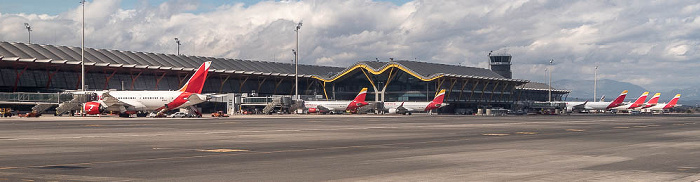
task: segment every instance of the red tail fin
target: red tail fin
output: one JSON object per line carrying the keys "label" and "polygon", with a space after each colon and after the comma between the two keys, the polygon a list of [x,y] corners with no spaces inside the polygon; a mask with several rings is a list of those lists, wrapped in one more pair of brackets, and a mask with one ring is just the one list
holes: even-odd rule
{"label": "red tail fin", "polygon": [[660,93],[656,93],[646,104],[644,107],[649,107],[653,106],[657,104],[660,97]]}
{"label": "red tail fin", "polygon": [[630,109],[636,108],[642,106],[647,97],[649,92],[644,92],[636,101],[629,106]]}
{"label": "red tail fin", "polygon": [[211,61],[207,61],[202,64],[196,71],[183,87],[177,91],[185,92],[196,93],[201,93],[208,73],[208,70],[211,64]]}
{"label": "red tail fin", "polygon": [[438,92],[434,98],[428,105],[424,110],[427,111],[434,109],[440,108],[442,105],[444,98],[445,93],[445,89],[443,89]]}
{"label": "red tail fin", "polygon": [[365,102],[365,100],[367,92],[367,88],[363,88],[353,101],[358,102]]}
{"label": "red tail fin", "polygon": [[624,100],[628,92],[627,90],[624,90],[617,98],[608,105],[607,109],[619,106]]}
{"label": "red tail fin", "polygon": [[444,99],[445,93],[445,89],[441,89],[443,90],[439,90],[441,91],[437,93],[432,102],[434,103],[432,104],[442,104]]}
{"label": "red tail fin", "polygon": [[677,94],[666,106],[665,105],[663,109],[669,109],[675,107],[681,95],[682,94]]}

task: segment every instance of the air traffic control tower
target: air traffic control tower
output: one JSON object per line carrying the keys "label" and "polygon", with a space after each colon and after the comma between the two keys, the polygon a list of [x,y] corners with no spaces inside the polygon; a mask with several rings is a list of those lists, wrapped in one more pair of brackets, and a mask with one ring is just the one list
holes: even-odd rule
{"label": "air traffic control tower", "polygon": [[492,51],[490,52],[489,53],[490,65],[490,69],[496,73],[506,78],[511,79],[512,79],[511,62],[512,55],[505,53],[505,51],[501,53],[495,53]]}

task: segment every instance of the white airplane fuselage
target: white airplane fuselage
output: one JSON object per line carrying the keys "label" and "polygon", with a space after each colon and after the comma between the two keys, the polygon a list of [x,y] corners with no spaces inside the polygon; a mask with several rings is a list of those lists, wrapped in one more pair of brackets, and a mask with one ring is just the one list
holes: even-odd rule
{"label": "white airplane fuselage", "polygon": [[303,105],[307,108],[320,108],[317,106],[320,106],[329,110],[330,111],[345,111],[350,109],[348,107],[352,101],[305,101]]}
{"label": "white airplane fuselage", "polygon": [[425,110],[431,102],[384,102],[384,108],[387,109],[391,111],[392,109],[395,110],[401,107],[405,108],[408,112],[420,112],[425,111]]}
{"label": "white airplane fuselage", "polygon": [[[207,100],[205,95],[178,91],[109,91],[108,94],[122,102],[131,105],[125,108],[117,107],[107,107],[105,111],[125,111],[121,109],[129,111],[154,111],[162,108],[166,105],[177,106],[169,109],[173,109],[186,107],[201,103]],[[100,96],[105,92],[96,92]],[[105,104],[101,98],[99,101],[101,104]],[[195,99],[190,99],[190,98],[198,97]]]}

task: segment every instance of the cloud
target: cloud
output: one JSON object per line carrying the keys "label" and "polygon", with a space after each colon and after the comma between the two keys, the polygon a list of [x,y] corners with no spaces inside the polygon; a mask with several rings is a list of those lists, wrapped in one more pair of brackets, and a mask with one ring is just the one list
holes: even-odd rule
{"label": "cloud", "polygon": [[[700,80],[695,79],[700,60],[700,18],[697,14],[700,4],[691,1],[627,2],[583,0],[574,1],[520,0],[499,0],[484,2],[437,0],[417,0],[400,5],[366,0],[268,1],[245,5],[241,3],[226,4],[206,12],[190,13],[201,5],[197,2],[178,0],[151,5],[145,1],[131,9],[121,9],[119,0],[102,0],[86,3],[86,43],[88,47],[175,54],[175,36],[181,40],[180,52],[187,55],[207,56],[285,62],[294,59],[291,50],[295,48],[295,25],[303,20],[299,35],[300,62],[304,64],[315,64],[335,66],[348,66],[358,61],[393,58],[459,65],[487,67],[487,53],[492,50],[507,49],[513,56],[513,75],[517,78],[538,81],[543,79],[543,72],[550,59],[555,59],[553,79],[592,79],[593,65],[599,65],[599,78],[629,81],[649,89],[667,90],[686,87],[690,85],[700,86]],[[9,14],[0,12],[0,41],[26,41],[26,31],[22,23],[29,22],[33,25],[32,39],[34,43],[80,46],[80,5],[56,16],[33,14]]]}

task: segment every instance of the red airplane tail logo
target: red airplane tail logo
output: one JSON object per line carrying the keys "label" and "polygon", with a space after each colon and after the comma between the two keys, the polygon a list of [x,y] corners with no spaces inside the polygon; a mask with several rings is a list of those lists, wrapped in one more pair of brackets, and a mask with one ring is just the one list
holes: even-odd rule
{"label": "red airplane tail logo", "polygon": [[645,108],[651,107],[657,104],[660,97],[660,93],[656,93],[646,104],[644,107]]}
{"label": "red airplane tail logo", "polygon": [[183,92],[196,93],[200,94],[201,93],[204,86],[205,81],[207,77],[208,71],[211,64],[211,61],[207,61],[202,64],[192,76],[179,91]]}
{"label": "red airplane tail logo", "polygon": [[443,89],[438,92],[434,98],[429,104],[430,105],[426,106],[425,111],[426,111],[439,108],[442,104],[444,99],[445,93],[445,89]]}
{"label": "red airplane tail logo", "polygon": [[607,109],[619,106],[624,100],[628,92],[628,90],[624,90],[615,100],[611,102],[609,106],[608,105]]}
{"label": "red airplane tail logo", "polygon": [[675,106],[677,103],[681,95],[682,94],[677,94],[666,106],[665,105],[663,109],[669,109],[675,107]]}
{"label": "red airplane tail logo", "polygon": [[629,106],[630,109],[632,109],[642,106],[647,97],[649,92],[644,92],[636,101]]}
{"label": "red airplane tail logo", "polygon": [[353,101],[348,105],[347,109],[349,110],[353,110],[363,106],[368,105],[368,104],[365,100],[367,92],[367,88],[363,88]]}

